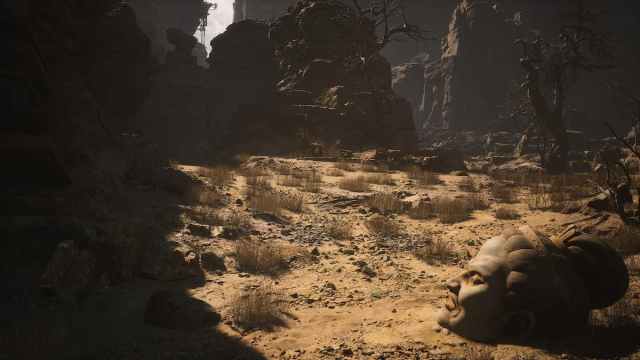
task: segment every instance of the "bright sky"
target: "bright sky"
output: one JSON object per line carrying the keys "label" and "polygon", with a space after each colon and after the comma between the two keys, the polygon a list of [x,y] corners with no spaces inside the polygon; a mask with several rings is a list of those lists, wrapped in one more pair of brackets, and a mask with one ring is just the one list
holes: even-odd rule
{"label": "bright sky", "polygon": [[[210,52],[210,41],[219,34],[225,31],[226,27],[233,22],[233,6],[234,0],[206,0],[210,3],[217,3],[217,8],[212,7],[210,10],[207,22],[208,24],[206,32],[206,36],[205,45],[207,49],[207,52]],[[200,40],[200,33],[196,31],[195,37]]]}

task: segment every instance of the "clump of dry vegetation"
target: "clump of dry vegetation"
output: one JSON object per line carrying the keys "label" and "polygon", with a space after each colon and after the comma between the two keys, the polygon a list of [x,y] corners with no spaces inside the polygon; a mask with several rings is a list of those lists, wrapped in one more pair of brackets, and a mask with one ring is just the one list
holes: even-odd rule
{"label": "clump of dry vegetation", "polygon": [[435,215],[436,217],[434,208],[431,202],[424,201],[420,201],[415,205],[411,207],[408,211],[408,216],[413,219],[419,220],[423,220],[433,218]]}
{"label": "clump of dry vegetation", "polygon": [[353,228],[353,223],[347,219],[343,218],[336,217],[332,217],[327,223],[325,229],[326,233],[334,239],[339,240],[346,240],[352,238]]}
{"label": "clump of dry vegetation", "polygon": [[495,216],[497,219],[504,220],[515,220],[520,218],[520,216],[517,211],[511,208],[502,206],[503,207],[498,207],[496,210]]}
{"label": "clump of dry vegetation", "polygon": [[303,183],[302,179],[301,178],[290,175],[282,175],[277,177],[277,184],[281,186],[292,187],[301,187]]}
{"label": "clump of dry vegetation", "polygon": [[199,223],[204,225],[215,226],[219,226],[224,224],[225,220],[223,216],[216,210],[210,207],[206,206],[197,206],[192,208],[190,212],[190,217],[195,221]]}
{"label": "clump of dry vegetation", "polygon": [[365,172],[369,172],[373,173],[378,172],[385,172],[389,171],[389,169],[388,165],[384,164],[363,163],[361,166],[361,170]]}
{"label": "clump of dry vegetation", "polygon": [[339,161],[334,164],[334,166],[335,168],[340,170],[349,172],[353,171],[353,164],[350,163],[345,161]]}
{"label": "clump of dry vegetation", "polygon": [[517,195],[513,187],[509,184],[500,181],[492,184],[490,188],[491,194],[496,201],[500,203],[515,203],[517,200]]}
{"label": "clump of dry vegetation", "polygon": [[442,184],[442,181],[438,175],[432,172],[424,170],[416,166],[412,166],[407,170],[407,174],[410,179],[415,180],[418,185],[425,187]]}
{"label": "clump of dry vegetation", "polygon": [[370,190],[370,186],[368,182],[366,177],[362,176],[357,176],[355,177],[347,177],[341,180],[338,184],[340,189],[346,190],[354,192],[367,192]]}
{"label": "clump of dry vegetation", "polygon": [[390,237],[398,235],[400,232],[400,228],[398,224],[393,220],[385,216],[379,215],[374,215],[368,219],[365,223],[366,227],[371,233],[384,237]]}
{"label": "clump of dry vegetation", "polygon": [[249,202],[249,207],[256,211],[267,213],[274,215],[279,216],[281,215],[281,211],[283,207],[282,200],[280,194],[273,192],[256,192],[250,197]]}
{"label": "clump of dry vegetation", "polygon": [[480,189],[478,185],[473,179],[471,176],[467,176],[462,178],[462,179],[458,184],[458,188],[462,191],[468,192],[471,193],[475,193],[480,191]]}
{"label": "clump of dry vegetation", "polygon": [[237,210],[228,214],[224,219],[224,225],[229,228],[233,230],[237,233],[242,234],[246,233],[252,228],[252,224],[251,220],[249,216]]}
{"label": "clump of dry vegetation", "polygon": [[467,205],[464,200],[460,199],[443,198],[435,199],[433,203],[435,212],[439,220],[443,223],[448,224],[460,222],[467,220],[469,218],[471,210]]}
{"label": "clump of dry vegetation", "polygon": [[244,167],[239,169],[239,174],[248,178],[263,177],[270,176],[271,174],[268,170],[263,168],[257,167]]}
{"label": "clump of dry vegetation", "polygon": [[629,293],[620,300],[611,306],[600,310],[594,310],[591,315],[591,325],[596,327],[611,328],[636,328],[640,326],[640,299],[634,298]]}
{"label": "clump of dry vegetation", "polygon": [[304,196],[299,193],[290,193],[286,194],[280,194],[280,200],[283,208],[293,212],[300,213],[304,211]]}
{"label": "clump of dry vegetation", "polygon": [[481,193],[471,193],[464,197],[467,208],[472,211],[480,210],[484,210],[489,208],[489,204],[486,200],[484,195]]}
{"label": "clump of dry vegetation", "polygon": [[368,183],[380,185],[395,185],[395,183],[392,177],[388,174],[384,174],[380,173],[381,174],[374,174],[366,176],[366,180]]}
{"label": "clump of dry vegetation", "polygon": [[367,205],[371,208],[383,213],[401,213],[405,211],[405,206],[402,201],[392,194],[388,193],[376,193],[370,197],[367,201]]}
{"label": "clump of dry vegetation", "polygon": [[204,206],[215,207],[219,207],[224,205],[225,196],[219,192],[214,190],[207,189],[203,189],[195,192],[195,196],[198,203]]}
{"label": "clump of dry vegetation", "polygon": [[345,176],[344,171],[336,168],[331,168],[327,170],[326,174],[327,176],[336,177],[343,177]]}
{"label": "clump of dry vegetation", "polygon": [[213,167],[201,167],[197,170],[197,174],[209,180],[210,184],[216,186],[222,186],[230,184],[234,180],[234,176],[233,172],[230,168],[222,166],[217,166]]}
{"label": "clump of dry vegetation", "polygon": [[305,173],[302,184],[302,190],[306,192],[315,193],[319,193],[321,189],[321,185],[323,181],[322,179],[322,175],[315,171]]}
{"label": "clump of dry vegetation", "polygon": [[262,284],[261,286],[242,293],[233,299],[230,305],[230,314],[234,321],[238,326],[246,329],[255,328],[260,328],[269,329],[284,324],[283,314],[288,310],[288,303],[283,293],[270,284]]}
{"label": "clump of dry vegetation", "polygon": [[287,263],[283,248],[275,244],[267,243],[253,239],[242,239],[236,243],[234,252],[238,269],[246,272],[272,275],[276,275],[287,268]]}
{"label": "clump of dry vegetation", "polygon": [[415,247],[413,251],[414,255],[419,259],[428,263],[447,263],[456,259],[457,255],[453,247],[448,241],[438,238],[434,240],[431,236],[425,236],[414,242]]}

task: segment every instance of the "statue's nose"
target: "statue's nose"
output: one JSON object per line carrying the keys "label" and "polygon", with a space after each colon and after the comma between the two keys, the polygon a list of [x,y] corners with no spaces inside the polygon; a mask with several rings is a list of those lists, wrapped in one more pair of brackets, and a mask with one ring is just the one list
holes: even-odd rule
{"label": "statue's nose", "polygon": [[460,289],[460,282],[456,279],[451,279],[447,281],[446,285],[449,290],[450,291],[455,294],[457,295]]}

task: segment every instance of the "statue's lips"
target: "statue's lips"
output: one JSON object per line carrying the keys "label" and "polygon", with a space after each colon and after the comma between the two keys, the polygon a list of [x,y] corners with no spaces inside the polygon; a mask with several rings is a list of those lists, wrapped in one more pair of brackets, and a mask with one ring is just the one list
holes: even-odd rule
{"label": "statue's lips", "polygon": [[451,316],[455,316],[461,312],[461,309],[458,304],[457,298],[454,294],[450,293],[446,302],[445,303],[445,307],[449,312]]}

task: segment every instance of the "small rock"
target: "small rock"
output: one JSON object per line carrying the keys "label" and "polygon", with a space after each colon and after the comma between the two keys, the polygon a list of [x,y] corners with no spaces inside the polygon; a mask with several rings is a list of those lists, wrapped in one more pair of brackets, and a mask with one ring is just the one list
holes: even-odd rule
{"label": "small rock", "polygon": [[208,238],[211,237],[211,231],[209,227],[208,226],[192,223],[193,224],[189,224],[187,228],[192,235],[197,236]]}

